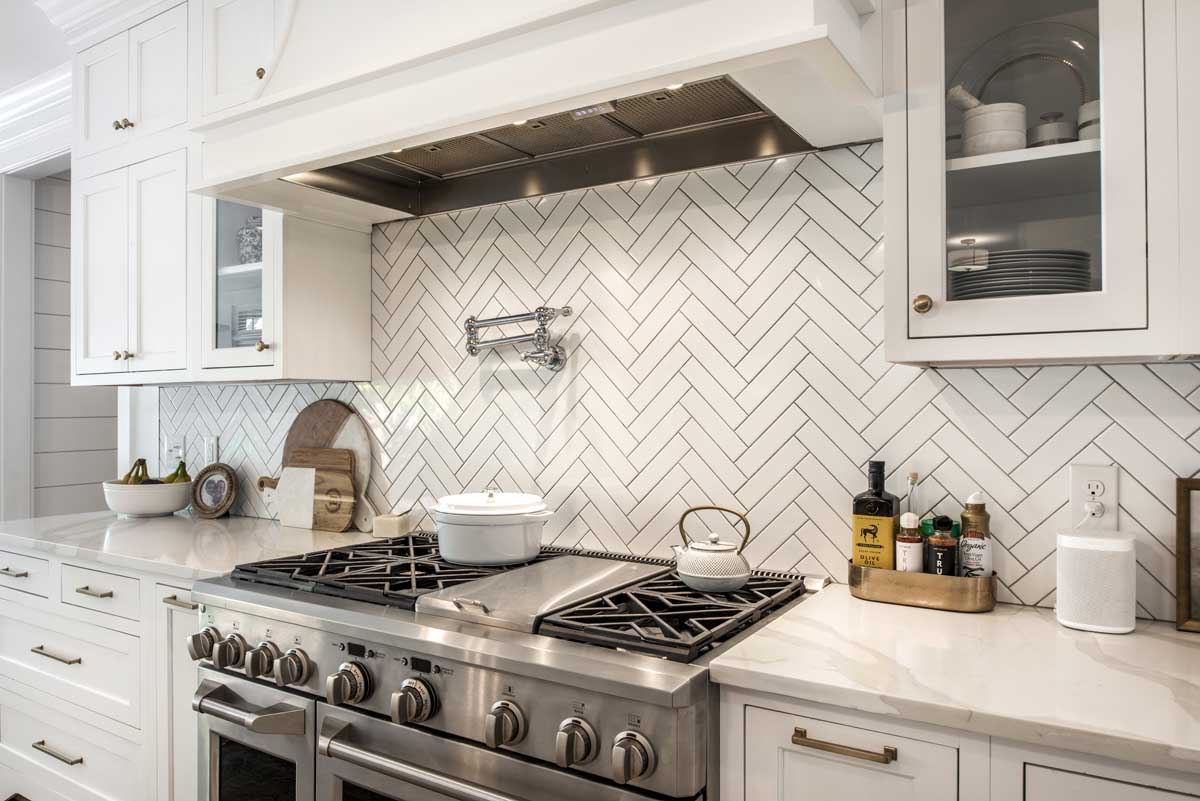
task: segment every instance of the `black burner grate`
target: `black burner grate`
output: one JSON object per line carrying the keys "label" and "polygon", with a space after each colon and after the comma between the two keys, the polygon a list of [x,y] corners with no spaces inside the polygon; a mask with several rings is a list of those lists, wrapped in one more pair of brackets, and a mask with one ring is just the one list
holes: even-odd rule
{"label": "black burner grate", "polygon": [[657,655],[679,662],[689,662],[804,592],[804,579],[798,575],[757,571],[742,589],[731,593],[705,593],[692,590],[673,572],[653,577],[545,617],[537,631],[541,634]]}
{"label": "black burner grate", "polygon": [[[420,595],[476,580],[522,565],[489,567],[456,565],[441,559],[435,535],[423,531],[399,537],[237,566],[232,573],[233,578],[356,600],[411,609]],[[545,548],[534,562],[573,552],[565,549]]]}

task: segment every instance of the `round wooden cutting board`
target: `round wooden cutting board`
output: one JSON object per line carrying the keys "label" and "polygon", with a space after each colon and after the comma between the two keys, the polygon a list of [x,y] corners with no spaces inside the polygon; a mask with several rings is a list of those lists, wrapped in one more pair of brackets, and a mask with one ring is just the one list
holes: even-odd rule
{"label": "round wooden cutting board", "polygon": [[360,416],[351,407],[340,401],[327,399],[316,402],[303,409],[291,426],[284,442],[282,466],[289,466],[293,452],[299,448],[342,448],[352,450],[355,455],[355,470],[354,481],[357,494],[354,515],[355,526],[361,531],[370,532],[373,528],[375,511],[365,496],[371,469],[371,444],[369,432]]}

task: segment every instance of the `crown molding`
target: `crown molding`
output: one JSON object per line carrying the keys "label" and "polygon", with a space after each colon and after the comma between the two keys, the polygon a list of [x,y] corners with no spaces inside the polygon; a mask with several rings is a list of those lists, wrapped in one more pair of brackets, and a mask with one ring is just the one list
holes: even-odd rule
{"label": "crown molding", "polygon": [[71,90],[72,82],[71,63],[65,62],[57,67],[0,94],[0,173],[11,171],[59,153],[69,148],[72,113]]}
{"label": "crown molding", "polygon": [[43,11],[51,23],[62,31],[69,45],[76,48],[82,43],[100,39],[129,27],[136,18],[143,17],[150,8],[161,4],[161,0],[35,0],[36,5]]}

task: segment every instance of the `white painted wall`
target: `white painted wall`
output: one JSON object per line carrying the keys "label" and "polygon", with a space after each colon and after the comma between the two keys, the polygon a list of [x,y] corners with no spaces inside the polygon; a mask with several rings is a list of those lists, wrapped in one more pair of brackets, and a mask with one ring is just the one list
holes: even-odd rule
{"label": "white painted wall", "polygon": [[70,181],[60,175],[37,180],[34,195],[34,329],[33,516],[41,516],[105,509],[100,482],[117,474],[117,390],[110,387],[70,387]]}
{"label": "white painted wall", "polygon": [[67,61],[71,56],[61,31],[51,24],[43,12],[30,0],[0,0],[0,92],[38,76]]}

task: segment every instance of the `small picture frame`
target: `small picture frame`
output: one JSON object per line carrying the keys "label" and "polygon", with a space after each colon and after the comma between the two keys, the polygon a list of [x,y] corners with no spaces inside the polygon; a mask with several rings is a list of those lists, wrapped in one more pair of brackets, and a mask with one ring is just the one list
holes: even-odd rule
{"label": "small picture frame", "polygon": [[1176,549],[1177,571],[1177,603],[1176,628],[1183,631],[1200,632],[1200,538],[1193,542],[1193,514],[1192,494],[1200,491],[1200,478],[1178,478],[1176,482],[1176,514],[1177,528]]}
{"label": "small picture frame", "polygon": [[210,519],[220,517],[228,513],[237,497],[238,483],[236,474],[232,468],[223,463],[215,463],[202,469],[195,477],[192,488],[192,505],[194,514],[202,518]]}

